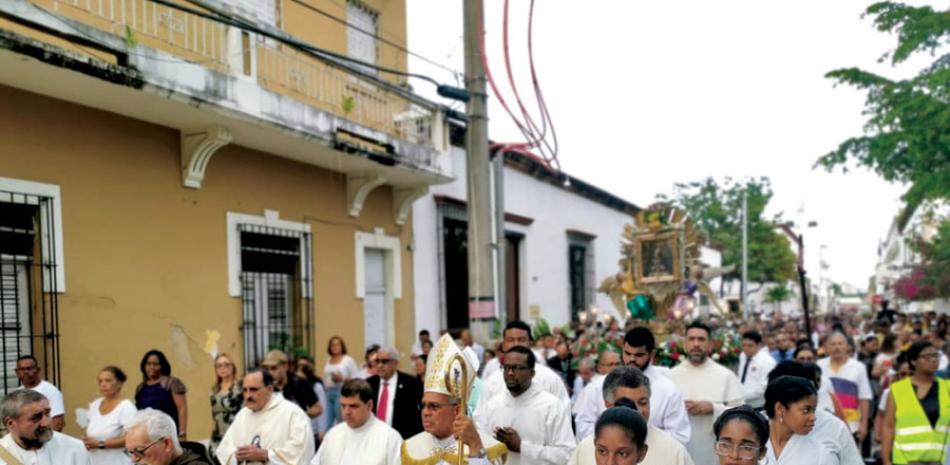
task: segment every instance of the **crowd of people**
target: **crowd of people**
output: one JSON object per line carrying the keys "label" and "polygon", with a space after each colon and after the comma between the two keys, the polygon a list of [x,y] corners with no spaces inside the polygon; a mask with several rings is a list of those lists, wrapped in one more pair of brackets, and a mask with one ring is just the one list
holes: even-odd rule
{"label": "crowd of people", "polygon": [[[803,321],[778,316],[745,320],[710,318],[666,326],[610,323],[541,331],[517,320],[507,323],[496,346],[484,349],[467,330],[433,339],[423,329],[408,358],[410,373],[398,370],[403,357],[395,348],[370,345],[360,366],[341,337],[330,337],[321,378],[310,356],[292,358],[282,351],[270,351],[244,376],[228,353],[215,357],[213,381],[209,396],[213,423],[209,441],[189,441],[187,389],[161,351],[147,351],[140,363],[141,378],[130,401],[122,397],[126,374],[116,366],[103,367],[97,378],[100,396],[90,403],[80,439],[61,434],[66,420],[62,396],[55,386],[41,378],[37,359],[26,355],[17,360],[16,373],[22,386],[0,401],[0,414],[8,434],[0,440],[0,463],[11,465],[199,465],[261,463],[280,465],[392,464],[473,464],[568,464],[773,465],[946,464],[950,428],[950,387],[948,383],[947,316],[883,313],[824,317],[812,322],[812,331],[805,331]],[[724,365],[711,346],[715,336],[739,339],[742,348],[736,366]],[[657,330],[683,350],[684,357],[671,367],[657,365]],[[585,353],[593,341],[598,350]]]}

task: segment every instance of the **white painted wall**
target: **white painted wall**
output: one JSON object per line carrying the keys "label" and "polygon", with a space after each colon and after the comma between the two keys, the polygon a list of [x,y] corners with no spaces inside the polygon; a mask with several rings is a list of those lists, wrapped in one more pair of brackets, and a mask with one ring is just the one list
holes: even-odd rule
{"label": "white painted wall", "polygon": [[[624,225],[633,220],[627,214],[579,196],[560,186],[556,186],[506,167],[504,179],[506,212],[534,219],[530,226],[508,223],[506,229],[526,235],[521,243],[521,317],[529,321],[529,306],[540,306],[540,315],[553,325],[566,324],[570,318],[570,289],[568,269],[568,230],[576,230],[596,236],[592,243],[594,249],[595,287],[605,278],[618,272],[621,233]],[[465,152],[454,146],[449,152],[456,179],[453,183],[431,187],[429,194],[413,204],[413,235],[416,330],[427,329],[435,335],[443,326],[444,317],[441,301],[440,265],[437,206],[432,195],[444,195],[462,200],[466,199]],[[605,295],[594,293],[594,304],[602,310],[617,311]]]}

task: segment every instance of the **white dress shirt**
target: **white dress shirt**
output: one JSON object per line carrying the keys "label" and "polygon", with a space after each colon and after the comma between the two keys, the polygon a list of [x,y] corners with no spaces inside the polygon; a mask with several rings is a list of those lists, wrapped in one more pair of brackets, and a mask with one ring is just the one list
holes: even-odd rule
{"label": "white dress shirt", "polygon": [[[751,407],[757,409],[762,408],[765,402],[764,395],[768,382],[768,374],[777,364],[775,360],[771,355],[767,347],[762,347],[752,358],[750,363],[747,356],[744,352],[740,354],[740,359],[737,373],[742,384],[745,403]],[[745,373],[745,380],[741,379]],[[748,363],[748,369],[745,368]]]}
{"label": "white dress shirt", "polygon": [[517,431],[521,439],[521,452],[509,451],[508,465],[534,464],[555,465],[562,465],[568,462],[576,444],[571,429],[571,416],[568,408],[560,399],[532,384],[525,392],[515,397],[507,390],[480,406],[474,415],[479,429],[490,433],[497,427],[509,427]]}
{"label": "white dress shirt", "polygon": [[[643,372],[650,380],[650,417],[648,423],[668,433],[675,439],[684,445],[689,442],[691,435],[690,422],[683,397],[676,385],[657,367],[651,365]],[[606,408],[602,390],[605,376],[596,377],[584,388],[576,406],[576,415],[575,420],[576,436],[579,440],[593,434],[595,424],[600,415]]]}
{"label": "white dress shirt", "polygon": [[384,385],[388,385],[386,419],[380,418],[380,420],[384,421],[387,425],[392,426],[392,422],[394,406],[393,404],[397,386],[397,375],[393,374],[387,381],[380,378],[379,392],[377,397],[375,406],[377,412],[381,404],[384,391]]}

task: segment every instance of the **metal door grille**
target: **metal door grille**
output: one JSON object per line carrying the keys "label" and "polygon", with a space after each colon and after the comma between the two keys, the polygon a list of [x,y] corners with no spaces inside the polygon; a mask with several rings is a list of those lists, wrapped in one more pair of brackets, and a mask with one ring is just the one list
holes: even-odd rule
{"label": "metal door grille", "polygon": [[312,271],[310,241],[310,233],[285,229],[246,224],[239,224],[238,228],[241,244],[241,272],[243,319],[242,328],[246,369],[254,368],[268,351],[278,349],[290,354],[296,351],[311,351],[313,347],[312,340],[312,318],[311,281]]}
{"label": "metal door grille", "polygon": [[0,387],[4,394],[20,385],[14,373],[17,358],[24,355],[33,355],[41,366],[44,379],[62,388],[59,346],[57,277],[54,198],[0,190],[0,372]]}

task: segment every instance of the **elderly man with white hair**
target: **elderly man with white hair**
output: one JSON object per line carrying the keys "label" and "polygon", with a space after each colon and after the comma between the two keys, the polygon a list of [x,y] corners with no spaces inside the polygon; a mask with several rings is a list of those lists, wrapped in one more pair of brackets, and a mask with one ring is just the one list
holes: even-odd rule
{"label": "elderly man with white hair", "polygon": [[69,436],[56,432],[52,428],[51,411],[48,399],[42,394],[33,390],[16,390],[5,396],[0,404],[3,424],[10,433],[0,439],[0,464],[9,465],[25,464],[36,465],[90,465],[90,458],[82,442]]}
{"label": "elderly man with white hair", "polygon": [[377,418],[396,430],[405,439],[413,436],[423,430],[418,407],[422,397],[422,383],[414,376],[397,370],[399,359],[399,354],[397,350],[391,347],[381,347],[377,353],[376,375],[370,377],[366,380],[373,390],[374,412]]}
{"label": "elderly man with white hair", "polygon": [[177,438],[177,428],[172,418],[165,413],[151,408],[147,408],[136,413],[132,419],[124,428],[126,433],[125,440],[127,454],[131,456],[133,462],[139,465],[213,465],[192,451],[183,450]]}

